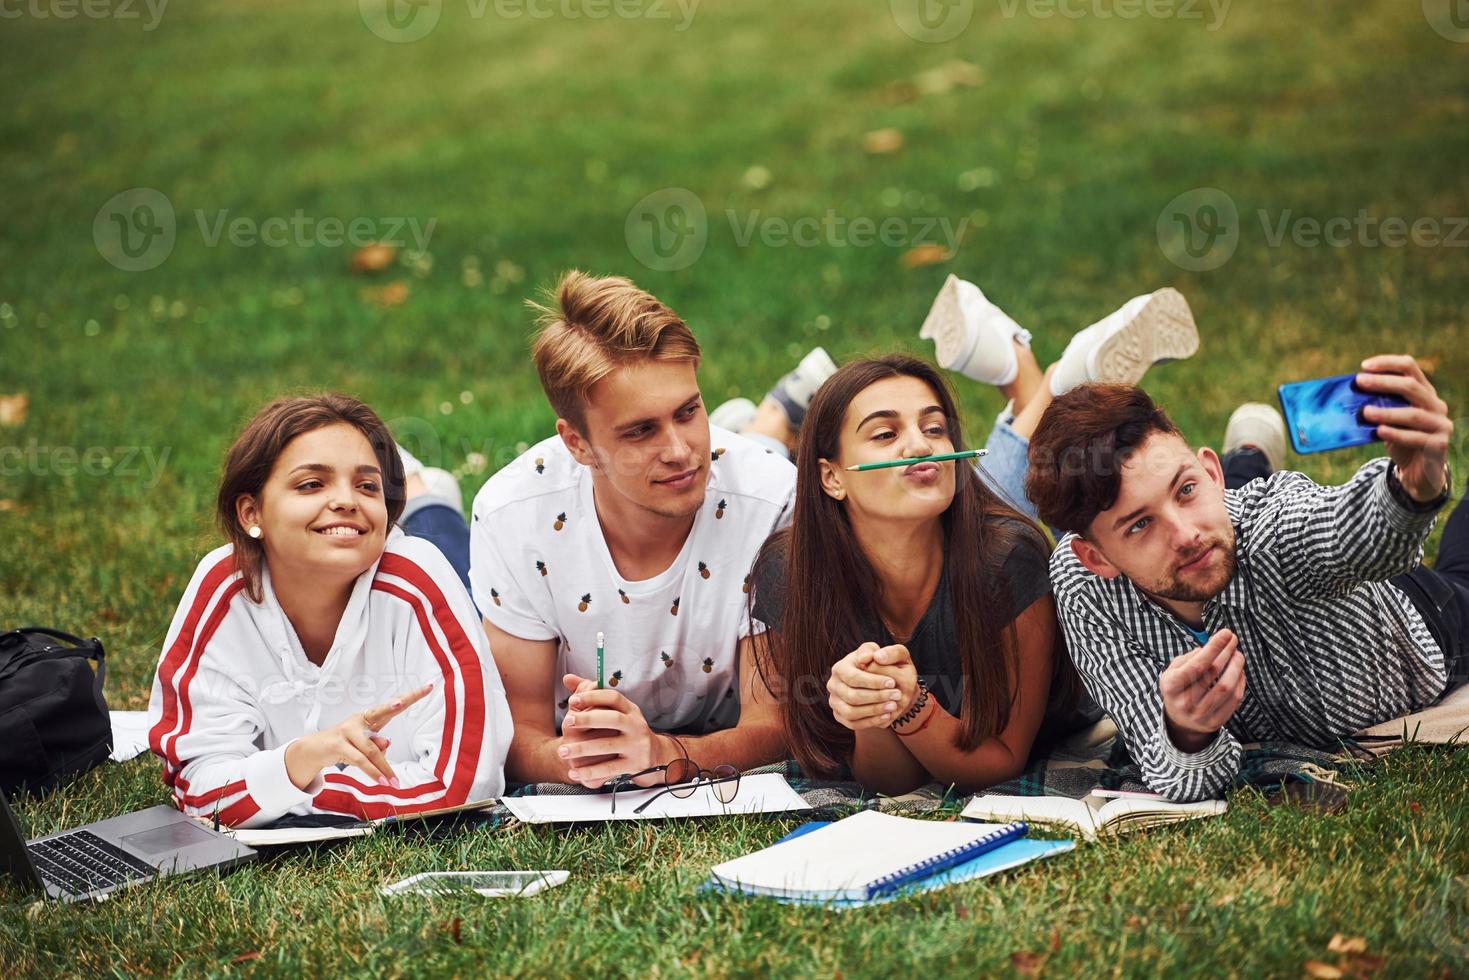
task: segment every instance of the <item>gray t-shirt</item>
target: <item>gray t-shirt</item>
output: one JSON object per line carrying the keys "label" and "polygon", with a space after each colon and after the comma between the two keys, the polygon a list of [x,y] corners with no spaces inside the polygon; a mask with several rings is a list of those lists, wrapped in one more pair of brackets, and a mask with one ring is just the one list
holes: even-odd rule
{"label": "gray t-shirt", "polygon": [[[918,673],[944,709],[958,718],[963,703],[964,671],[957,636],[953,595],[946,564],[933,598],[906,644]],[[993,556],[990,565],[1006,587],[1005,626],[1040,598],[1052,593],[1049,572],[1050,547],[1035,528],[1009,517],[992,517],[994,525],[1013,525],[1014,543],[1006,554]],[[787,563],[784,549],[767,548],[753,573],[753,617],[779,633],[786,592]],[[854,614],[865,638],[885,647],[896,642],[875,612],[867,608]]]}

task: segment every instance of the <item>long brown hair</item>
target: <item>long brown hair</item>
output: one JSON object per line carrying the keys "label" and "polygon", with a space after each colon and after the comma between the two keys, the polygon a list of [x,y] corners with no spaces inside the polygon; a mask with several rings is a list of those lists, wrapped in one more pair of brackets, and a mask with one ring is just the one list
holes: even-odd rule
{"label": "long brown hair", "polygon": [[[791,526],[769,538],[757,559],[756,592],[763,562],[785,562],[781,620],[754,642],[759,668],[773,691],[780,691],[781,714],[788,744],[807,773],[829,776],[843,769],[854,748],[853,732],[839,724],[828,710],[825,683],[833,664],[873,637],[862,634],[862,611],[873,608],[883,585],[852,530],[846,506],[822,491],[818,460],[837,460],[847,407],[858,394],[876,381],[903,376],[916,378],[932,388],[945,415],[955,451],[965,448],[955,400],[936,368],[905,354],[849,362],[824,383],[810,403],[798,441],[796,502]],[[1013,626],[1002,621],[1009,606],[1006,582],[993,572],[990,556],[1007,555],[1019,536],[1033,531],[1043,543],[1042,532],[989,489],[970,465],[956,465],[955,498],[941,517],[947,549],[945,557],[964,672],[961,734],[955,744],[966,752],[1007,726],[1017,681],[1018,645]]]}
{"label": "long brown hair", "polygon": [[283,449],[297,436],[334,424],[344,423],[357,429],[370,442],[382,473],[382,483],[389,527],[397,521],[405,506],[405,478],[401,458],[388,427],[371,408],[356,399],[336,392],[312,396],[280,398],[263,408],[247,423],[228,451],[216,501],[216,516],[220,527],[233,545],[235,562],[243,575],[246,593],[253,602],[261,602],[261,569],[264,558],[264,545],[248,535],[238,516],[237,499],[246,494],[258,497]]}

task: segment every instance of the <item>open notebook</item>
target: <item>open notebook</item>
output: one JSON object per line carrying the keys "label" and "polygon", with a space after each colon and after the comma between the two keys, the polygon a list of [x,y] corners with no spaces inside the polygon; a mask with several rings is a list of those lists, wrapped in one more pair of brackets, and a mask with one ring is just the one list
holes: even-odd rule
{"label": "open notebook", "polygon": [[1022,823],[998,825],[918,820],[868,810],[714,867],[710,875],[721,890],[816,902],[865,902],[885,896],[954,868],[1024,836],[1027,827]]}
{"label": "open notebook", "polygon": [[1221,814],[1228,808],[1223,800],[1211,800],[1192,803],[1173,803],[1160,798],[1141,797],[1107,798],[1091,795],[1080,799],[1056,797],[975,796],[961,813],[962,818],[982,821],[1019,820],[1060,826],[1077,831],[1088,840],[1193,819]]}

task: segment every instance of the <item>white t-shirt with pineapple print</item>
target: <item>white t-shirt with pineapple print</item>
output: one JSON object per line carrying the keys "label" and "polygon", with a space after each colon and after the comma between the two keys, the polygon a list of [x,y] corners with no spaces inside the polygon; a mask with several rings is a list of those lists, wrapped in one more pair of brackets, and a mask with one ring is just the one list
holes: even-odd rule
{"label": "white t-shirt with pineapple print", "polygon": [[530,640],[558,640],[555,719],[559,731],[569,693],[559,686],[563,673],[596,678],[596,633],[605,633],[604,681],[637,704],[653,729],[699,733],[731,727],[739,717],[737,646],[753,629],[747,613],[749,577],[758,550],[769,535],[791,521],[796,472],[790,462],[739,435],[711,426],[712,457],[705,501],[676,560],[654,579],[623,580],[612,559],[594,508],[592,470],[574,461],[558,435],[544,440],[492,476],[475,497],[471,527],[471,583],[476,604],[489,621],[511,635]]}

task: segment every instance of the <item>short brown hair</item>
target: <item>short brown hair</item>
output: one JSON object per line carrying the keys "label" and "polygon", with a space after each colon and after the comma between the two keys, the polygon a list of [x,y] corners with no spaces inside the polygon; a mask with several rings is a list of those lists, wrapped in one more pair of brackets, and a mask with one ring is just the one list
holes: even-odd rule
{"label": "short brown hair", "polygon": [[1114,506],[1120,494],[1122,466],[1149,437],[1158,433],[1181,435],[1179,428],[1139,386],[1118,384],[1084,384],[1055,399],[1047,408],[1031,438],[1026,493],[1045,523],[1060,530],[1084,535],[1097,515]]}
{"label": "short brown hair", "polygon": [[702,353],[692,333],[674,311],[624,277],[596,277],[574,270],[564,273],[554,290],[547,293],[548,303],[554,298],[554,308],[531,301],[527,304],[538,313],[538,331],[532,343],[532,355],[546,396],[557,415],[584,431],[586,397],[593,386],[623,364],[640,359],[689,360],[697,367]]}
{"label": "short brown hair", "polygon": [[389,526],[396,522],[405,506],[405,479],[401,457],[388,427],[370,407],[351,397],[337,392],[317,395],[280,398],[259,411],[245,426],[228,451],[216,500],[216,518],[233,546],[235,561],[243,576],[248,597],[257,603],[261,601],[261,571],[264,555],[263,543],[249,536],[238,518],[237,501],[241,495],[258,496],[283,450],[295,437],[327,426],[343,423],[358,429],[370,443],[382,472],[382,482]]}

